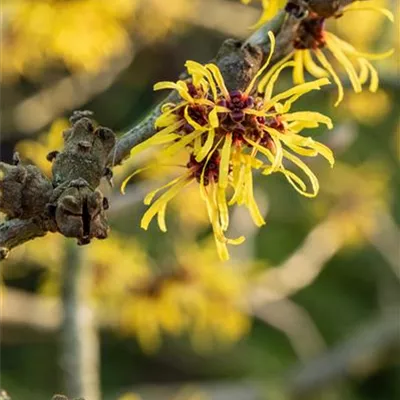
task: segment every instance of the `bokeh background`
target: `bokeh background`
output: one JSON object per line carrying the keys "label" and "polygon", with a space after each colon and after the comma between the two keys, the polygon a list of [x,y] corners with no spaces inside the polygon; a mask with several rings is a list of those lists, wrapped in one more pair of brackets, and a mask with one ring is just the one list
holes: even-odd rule
{"label": "bokeh background", "polygon": [[[353,400],[392,400],[400,398],[399,328],[400,232],[400,124],[399,5],[394,1],[376,0],[396,13],[396,24],[391,24],[374,12],[353,12],[331,23],[330,28],[361,50],[383,51],[395,46],[395,56],[377,63],[382,85],[376,95],[366,91],[357,95],[348,90],[343,105],[334,109],[335,87],[305,97],[297,107],[329,114],[336,122],[333,131],[318,130],[312,134],[334,150],[337,162],[334,170],[318,159],[311,163],[321,181],[321,192],[316,199],[301,198],[279,175],[258,180],[256,196],[268,221],[264,229],[256,229],[243,209],[234,210],[232,227],[247,232],[246,244],[232,250],[232,261],[223,265],[216,256],[207,218],[195,191],[190,189],[173,203],[168,216],[169,232],[162,235],[154,225],[147,233],[139,228],[144,195],[172,172],[165,168],[136,177],[123,197],[117,187],[128,173],[145,162],[145,156],[129,161],[115,169],[115,188],[104,187],[110,198],[111,238],[82,248],[60,236],[52,234],[15,249],[1,268],[1,386],[15,400],[46,400],[56,393],[73,394],[78,384],[87,400],[111,399],[176,400],[277,400],[291,398]],[[2,0],[1,95],[1,161],[10,161],[15,148],[27,162],[32,162],[51,173],[44,154],[61,146],[61,134],[73,109],[92,109],[98,122],[121,134],[141,118],[163,95],[151,91],[155,81],[177,79],[187,58],[204,63],[212,59],[225,37],[245,38],[261,12],[257,1],[248,6],[229,0]],[[281,88],[290,84],[290,76],[281,77]]]}

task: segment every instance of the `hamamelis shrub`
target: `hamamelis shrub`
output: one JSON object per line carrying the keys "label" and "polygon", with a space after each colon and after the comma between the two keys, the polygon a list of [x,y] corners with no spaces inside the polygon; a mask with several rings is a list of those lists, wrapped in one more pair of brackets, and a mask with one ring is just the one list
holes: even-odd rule
{"label": "hamamelis shrub", "polygon": [[[167,231],[165,219],[167,205],[178,193],[191,184],[198,185],[199,193],[205,204],[213,231],[219,256],[225,261],[229,258],[227,244],[239,245],[244,241],[245,237],[229,238],[224,235],[229,226],[229,206],[242,205],[247,208],[255,224],[262,227],[265,223],[253,194],[253,175],[255,170],[264,175],[280,172],[301,195],[315,197],[319,189],[318,179],[307,165],[298,156],[314,157],[321,154],[332,166],[334,162],[331,150],[308,136],[302,135],[303,130],[318,127],[321,123],[332,129],[332,123],[329,117],[313,111],[292,111],[292,107],[298,98],[313,90],[318,90],[330,81],[326,78],[295,86],[281,93],[273,94],[274,86],[282,68],[293,66],[293,62],[287,62],[277,70],[267,73],[263,79],[264,84],[262,92],[254,93],[256,82],[268,66],[274,52],[275,36],[270,32],[271,50],[268,59],[245,90],[228,90],[218,67],[213,64],[202,65],[191,60],[186,63],[189,80],[175,82],[162,82],[155,85],[155,90],[172,89],[179,93],[180,100],[177,104],[164,104],[161,115],[156,122],[158,133],[132,150],[131,158],[146,149],[162,145],[155,164],[146,168],[160,168],[160,163],[173,164],[180,152],[186,152],[186,163],[183,168],[176,165],[181,174],[160,188],[149,193],[144,200],[149,207],[141,221],[142,228],[147,229],[152,219],[156,216],[161,230]],[[141,170],[132,173],[122,185],[123,193],[127,182]],[[297,170],[302,172],[309,180],[309,184],[298,174]]]}

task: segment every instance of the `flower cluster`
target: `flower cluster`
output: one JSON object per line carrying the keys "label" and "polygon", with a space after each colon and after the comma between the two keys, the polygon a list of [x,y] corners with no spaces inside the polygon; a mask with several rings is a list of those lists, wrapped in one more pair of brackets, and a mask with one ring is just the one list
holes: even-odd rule
{"label": "flower cluster", "polygon": [[[228,260],[227,244],[241,244],[245,237],[232,239],[225,236],[229,223],[229,206],[240,205],[247,207],[256,225],[261,227],[265,222],[255,200],[253,192],[253,170],[259,170],[264,176],[276,172],[282,173],[298,192],[309,197],[315,196],[319,189],[318,180],[307,165],[295,154],[312,157],[322,154],[332,165],[334,161],[331,151],[324,145],[299,134],[303,129],[317,127],[321,123],[331,128],[332,124],[329,118],[317,112],[291,112],[292,105],[302,95],[329,83],[327,77],[299,85],[273,96],[274,85],[282,69],[294,65],[291,61],[269,74],[262,94],[252,95],[256,82],[268,66],[274,50],[275,39],[270,31],[271,49],[268,59],[244,91],[227,89],[220,71],[215,64],[202,65],[192,61],[185,63],[190,80],[174,82],[162,82],[155,85],[155,89],[174,89],[179,93],[180,101],[176,104],[164,104],[161,115],[155,123],[159,133],[132,149],[131,156],[155,145],[163,145],[157,158],[165,163],[182,151],[187,151],[187,161],[183,174],[146,196],[144,204],[151,205],[142,218],[141,227],[147,229],[152,219],[157,216],[160,229],[166,232],[165,213],[168,202],[190,183],[199,184],[200,194],[206,205],[220,258]],[[310,191],[303,179],[285,165],[287,160],[309,178],[311,186]],[[122,192],[131,177],[135,172],[123,182]],[[154,201],[160,190],[164,192]]]}
{"label": "flower cluster", "polygon": [[[338,88],[338,97],[335,105],[337,106],[343,99],[344,91],[342,82],[333,64],[327,59],[325,49],[329,51],[337,63],[343,67],[347,74],[353,89],[357,93],[362,92],[362,86],[369,80],[369,89],[372,93],[377,91],[379,83],[378,73],[370,61],[382,59],[389,57],[393,53],[393,49],[381,54],[371,54],[357,51],[352,45],[344,41],[332,33],[327,31],[325,27],[326,18],[310,12],[309,16],[301,21],[297,30],[297,34],[293,42],[294,51],[273,67],[277,70],[289,60],[293,59],[295,64],[293,71],[293,80],[295,84],[300,84],[305,82],[304,74],[305,70],[312,76],[316,78],[331,77]],[[341,13],[359,10],[371,10],[380,12],[393,22],[393,14],[388,10],[374,5],[369,2],[354,2],[343,9]],[[262,90],[268,79],[268,78],[261,80],[259,90]]]}

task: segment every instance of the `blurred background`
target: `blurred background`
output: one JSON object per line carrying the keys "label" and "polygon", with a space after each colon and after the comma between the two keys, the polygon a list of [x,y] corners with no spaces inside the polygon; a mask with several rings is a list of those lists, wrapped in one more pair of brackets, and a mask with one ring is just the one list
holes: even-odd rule
{"label": "blurred background", "polygon": [[[381,52],[395,46],[395,56],[377,63],[382,85],[376,94],[347,91],[343,105],[333,108],[336,92],[334,86],[298,101],[298,109],[316,110],[334,118],[334,131],[317,130],[309,133],[332,148],[338,160],[333,171],[322,160],[312,160],[312,167],[321,181],[321,192],[316,199],[301,198],[279,175],[258,180],[256,195],[268,223],[262,230],[256,229],[243,209],[233,211],[232,232],[240,229],[248,236],[244,245],[232,249],[232,261],[223,265],[216,256],[205,211],[194,187],[175,200],[168,214],[169,233],[163,234],[153,225],[147,233],[139,228],[144,194],[159,185],[171,171],[154,171],[135,178],[123,197],[118,189],[125,176],[145,161],[144,157],[128,161],[115,170],[115,188],[103,187],[110,198],[112,232],[108,240],[78,248],[73,242],[53,233],[15,249],[1,269],[1,386],[15,400],[46,400],[59,391],[69,396],[82,395],[87,400],[113,399],[134,400],[275,400],[286,399],[389,400],[400,399],[399,325],[400,233],[400,101],[398,4],[394,1],[376,0],[396,13],[396,24],[392,25],[376,12],[353,12],[331,23],[330,29],[363,51]],[[164,95],[151,91],[155,81],[177,79],[186,60],[210,61],[226,37],[245,38],[261,13],[259,1],[246,6],[235,0],[2,0],[1,98],[1,160],[10,162],[15,148],[26,162],[35,163],[50,175],[50,165],[45,159],[46,152],[62,147],[61,134],[73,109],[92,109],[98,122],[121,134],[136,122]],[[290,85],[291,76],[282,76],[280,87]]]}

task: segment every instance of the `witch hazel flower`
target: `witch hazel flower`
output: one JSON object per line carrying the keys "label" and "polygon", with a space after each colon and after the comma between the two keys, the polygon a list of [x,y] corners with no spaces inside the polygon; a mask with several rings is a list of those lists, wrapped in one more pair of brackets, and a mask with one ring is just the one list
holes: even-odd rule
{"label": "witch hazel flower", "polygon": [[[338,89],[338,95],[335,106],[339,105],[345,95],[342,81],[340,75],[343,68],[355,93],[360,93],[363,89],[363,85],[369,81],[369,88],[370,92],[376,92],[379,86],[379,78],[378,73],[371,61],[387,58],[393,54],[393,49],[380,54],[372,54],[357,51],[353,46],[332,33],[326,30],[326,18],[315,13],[311,12],[300,23],[293,41],[294,50],[273,67],[270,73],[279,69],[290,60],[294,60],[293,79],[295,84],[305,83],[305,71],[315,78],[331,77]],[[356,1],[342,9],[338,18],[345,13],[358,10],[370,10],[380,12],[393,23],[394,17],[390,11],[372,4],[372,1]],[[259,90],[263,90],[269,79],[269,74],[260,81]],[[333,56],[334,61],[330,61]]]}
{"label": "witch hazel flower", "polygon": [[[281,173],[300,194],[309,197],[317,196],[319,188],[318,180],[307,164],[298,156],[313,157],[321,155],[333,166],[334,160],[331,150],[311,137],[301,135],[303,130],[325,124],[330,130],[333,124],[327,116],[311,111],[291,111],[293,105],[299,97],[330,83],[327,77],[297,85],[281,93],[273,95],[274,87],[282,68],[293,65],[292,61],[284,64],[272,73],[264,85],[262,93],[254,93],[257,80],[263,75],[271,60],[275,45],[274,35],[270,31],[271,50],[267,60],[245,90],[228,90],[218,66],[211,64],[202,65],[193,61],[187,61],[186,66],[189,78],[175,82],[161,82],[155,85],[155,90],[172,89],[178,92],[180,101],[163,105],[161,116],[156,121],[157,134],[132,149],[131,156],[154,146],[160,146],[156,163],[147,167],[158,167],[163,164],[173,164],[181,152],[185,152],[188,161],[184,167],[177,165],[178,176],[163,186],[149,193],[144,201],[149,207],[142,218],[141,227],[147,229],[153,218],[157,217],[159,227],[163,231],[167,230],[165,216],[168,203],[188,185],[198,185],[200,195],[206,205],[219,256],[224,260],[229,258],[227,244],[240,245],[246,238],[227,238],[226,233],[229,226],[229,207],[236,205],[246,206],[256,226],[266,224],[254,198],[253,187],[253,175],[256,170],[263,175]],[[127,177],[122,186],[122,192],[130,178],[141,170]]]}

